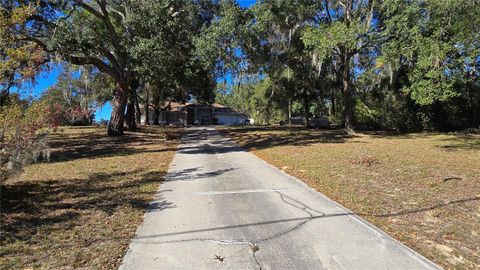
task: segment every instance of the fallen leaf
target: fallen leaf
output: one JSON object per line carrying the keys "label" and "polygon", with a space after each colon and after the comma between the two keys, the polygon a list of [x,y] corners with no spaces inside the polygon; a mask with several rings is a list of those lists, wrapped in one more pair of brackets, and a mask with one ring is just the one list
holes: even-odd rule
{"label": "fallen leaf", "polygon": [[219,260],[220,262],[224,262],[222,261],[226,258],[224,257],[222,257],[219,255],[215,255],[215,258],[213,259]]}

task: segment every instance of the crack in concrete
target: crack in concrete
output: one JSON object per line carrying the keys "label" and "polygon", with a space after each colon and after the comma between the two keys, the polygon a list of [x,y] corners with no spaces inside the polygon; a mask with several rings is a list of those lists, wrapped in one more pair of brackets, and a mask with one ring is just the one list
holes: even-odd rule
{"label": "crack in concrete", "polygon": [[261,265],[256,256],[256,252],[259,251],[259,247],[254,243],[252,243],[252,247],[251,248],[252,252],[252,256],[255,262],[259,268],[259,270],[262,270],[263,269]]}
{"label": "crack in concrete", "polygon": [[[299,229],[309,222],[317,218],[323,217],[325,213],[312,208],[301,202],[297,200],[278,191],[274,191],[281,196],[280,197],[283,202],[308,214],[310,218],[306,219],[306,220],[299,223],[293,227],[275,234],[271,236],[255,241],[251,240],[228,240],[208,238],[192,238],[188,239],[174,240],[158,242],[153,242],[153,243],[158,244],[162,244],[177,243],[197,241],[212,242],[224,245],[249,245],[251,249],[252,253],[252,257],[257,266],[259,270],[263,269],[256,255],[256,254],[260,249],[259,244],[269,241],[287,234],[291,232]],[[133,242],[136,242],[134,238]],[[148,243],[152,243],[152,242],[146,242]],[[142,243],[147,243],[145,242],[141,242]]]}
{"label": "crack in concrete", "polygon": [[[299,201],[294,199],[291,197],[276,191],[276,193],[280,195],[281,200],[285,203],[302,211],[308,214],[310,218],[304,221],[299,223],[295,226],[287,230],[278,233],[266,238],[259,240],[255,242],[253,241],[251,242],[252,248],[252,256],[255,262],[259,268],[259,270],[263,269],[256,255],[256,254],[260,249],[258,245],[265,242],[269,241],[287,234],[291,232],[299,229],[307,223],[317,218],[321,217],[325,215],[325,213],[314,209]],[[314,215],[313,213],[316,213],[320,215]],[[288,200],[293,201],[293,203],[288,201]],[[300,205],[300,206],[294,204],[296,203]]]}
{"label": "crack in concrete", "polygon": [[[156,244],[166,244],[173,243],[192,242],[196,241],[207,242],[213,242],[218,244],[227,245],[249,245],[252,252],[252,257],[259,270],[263,269],[255,254],[260,249],[254,241],[240,240],[222,240],[207,238],[191,238],[193,239],[189,239],[175,240],[158,242],[154,242]],[[148,242],[148,243],[152,243],[153,242]],[[140,243],[144,243],[146,242],[142,242]]]}
{"label": "crack in concrete", "polygon": [[[325,216],[325,213],[322,212],[314,209],[306,205],[301,202],[290,197],[277,191],[276,193],[278,193],[283,202],[302,211],[306,213],[311,217],[299,223],[295,226],[282,232],[280,232],[269,237],[260,240],[256,243],[260,243],[268,241],[282,236],[299,229],[309,222],[315,219]],[[301,206],[298,206],[291,202],[288,202],[285,198],[294,202],[300,205]],[[319,215],[315,215],[310,212],[316,213]]]}

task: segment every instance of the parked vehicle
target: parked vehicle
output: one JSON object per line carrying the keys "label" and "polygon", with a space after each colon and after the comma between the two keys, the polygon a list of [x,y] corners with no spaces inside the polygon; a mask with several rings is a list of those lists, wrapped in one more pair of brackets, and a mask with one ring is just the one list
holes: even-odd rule
{"label": "parked vehicle", "polygon": [[293,117],[290,119],[290,123],[296,125],[304,125],[306,122],[304,117]]}
{"label": "parked vehicle", "polygon": [[[327,117],[311,117],[313,118],[309,118],[309,127],[312,128],[329,128],[333,126]],[[305,125],[307,120],[303,117],[293,117],[289,120],[292,125]],[[283,125],[289,122],[287,118],[287,120],[283,120],[278,123],[281,125]]]}
{"label": "parked vehicle", "polygon": [[315,128],[330,128],[332,124],[331,123],[328,119],[329,118],[323,117],[312,117],[314,118],[309,118],[309,126]]}

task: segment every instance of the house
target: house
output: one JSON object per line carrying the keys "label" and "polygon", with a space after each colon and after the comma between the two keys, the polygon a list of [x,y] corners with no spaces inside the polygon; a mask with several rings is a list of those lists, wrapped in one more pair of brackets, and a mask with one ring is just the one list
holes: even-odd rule
{"label": "house", "polygon": [[[172,124],[181,125],[209,125],[213,124],[228,125],[236,125],[245,124],[248,119],[244,113],[237,112],[230,108],[217,103],[209,104],[194,102],[196,103],[185,103],[185,104],[174,102],[163,102],[160,107],[159,123],[166,125]],[[142,105],[140,106],[142,111],[141,122],[143,125],[145,122],[145,112]],[[153,109],[149,109],[149,119],[151,125],[153,122]]]}
{"label": "house", "polygon": [[230,108],[219,104],[214,103],[213,105],[215,106],[213,113],[214,116],[216,121],[216,124],[225,125],[240,125],[245,124],[249,122],[247,115],[243,113],[237,112]]}

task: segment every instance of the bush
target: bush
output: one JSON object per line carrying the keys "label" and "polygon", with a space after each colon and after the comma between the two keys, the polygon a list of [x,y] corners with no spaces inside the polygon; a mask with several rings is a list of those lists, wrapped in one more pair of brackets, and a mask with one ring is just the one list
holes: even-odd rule
{"label": "bush", "polygon": [[361,101],[357,100],[355,107],[356,124],[360,129],[369,130],[373,130],[382,128],[382,118],[381,111],[375,108],[371,108]]}
{"label": "bush", "polygon": [[47,148],[47,137],[50,131],[58,126],[60,117],[57,109],[53,106],[49,106],[46,100],[41,102],[35,102],[26,108],[24,108],[17,103],[12,103],[1,107],[0,120],[0,181],[4,181],[8,178],[20,172],[25,165],[43,159],[49,160],[49,152]]}

